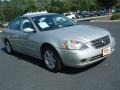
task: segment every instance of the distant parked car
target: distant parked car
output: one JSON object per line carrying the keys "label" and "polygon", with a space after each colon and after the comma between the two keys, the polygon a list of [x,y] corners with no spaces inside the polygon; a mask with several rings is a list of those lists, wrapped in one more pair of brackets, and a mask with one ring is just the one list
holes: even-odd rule
{"label": "distant parked car", "polygon": [[46,67],[51,71],[56,72],[62,69],[63,66],[65,65],[73,67],[84,67],[99,61],[107,57],[114,51],[115,41],[113,37],[107,30],[93,26],[85,25],[80,25],[62,15],[54,13],[45,13],[43,14],[35,13],[33,14],[29,14],[21,16],[13,20],[9,23],[8,28],[2,32],[2,39],[5,46],[6,51],[10,54],[14,51],[15,51],[32,56],[37,58],[43,61]]}
{"label": "distant parked car", "polygon": [[116,12],[120,13],[120,8],[116,8],[115,11]]}
{"label": "distant parked car", "polygon": [[64,15],[70,19],[75,20],[76,18],[75,14],[71,13],[64,13]]}
{"label": "distant parked car", "polygon": [[91,15],[87,12],[80,12],[76,14],[78,15],[76,16],[81,17],[90,17]]}
{"label": "distant parked car", "polygon": [[3,27],[7,27],[8,26],[8,22],[4,22],[6,23],[3,23]]}
{"label": "distant parked car", "polygon": [[96,11],[91,11],[90,14],[91,12],[92,16],[98,16],[96,13]]}
{"label": "distant parked car", "polygon": [[91,17],[96,16],[93,12],[88,12],[88,13]]}
{"label": "distant parked car", "polygon": [[111,12],[114,13],[115,13],[115,9],[112,9]]}
{"label": "distant parked car", "polygon": [[0,22],[0,27],[7,27],[8,26],[8,22]]}
{"label": "distant parked car", "polygon": [[94,10],[94,14],[98,16],[101,16],[106,15],[104,11],[100,10],[96,10],[95,12]]}

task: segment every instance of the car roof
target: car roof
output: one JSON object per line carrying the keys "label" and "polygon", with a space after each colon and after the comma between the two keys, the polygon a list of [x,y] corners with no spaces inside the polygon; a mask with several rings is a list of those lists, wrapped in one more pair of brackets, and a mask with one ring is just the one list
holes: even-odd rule
{"label": "car roof", "polygon": [[42,16],[47,15],[45,16],[50,15],[54,15],[58,13],[42,13],[36,12],[38,13],[31,13],[25,14],[14,19],[9,22],[10,23],[17,19],[21,18],[22,17],[26,17],[30,18],[38,16]]}
{"label": "car roof", "polygon": [[25,14],[22,16],[31,17],[41,16],[48,15],[54,15],[58,13],[42,13],[38,12],[36,13],[31,13]]}

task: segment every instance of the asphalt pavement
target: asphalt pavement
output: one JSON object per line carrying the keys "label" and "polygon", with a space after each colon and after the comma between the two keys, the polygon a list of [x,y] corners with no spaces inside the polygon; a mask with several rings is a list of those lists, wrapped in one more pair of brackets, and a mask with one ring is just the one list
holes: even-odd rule
{"label": "asphalt pavement", "polygon": [[43,64],[40,60],[18,53],[16,53],[13,55],[9,55],[5,52],[4,47],[4,46],[1,41],[1,32],[0,35],[0,90],[120,90],[120,22],[116,22],[112,23],[113,22],[108,23],[102,22],[97,23],[97,22],[92,23],[88,22],[80,22],[80,24],[85,24],[97,26],[104,28],[110,31],[111,33],[115,38],[117,43],[115,52],[109,57],[105,60],[97,63],[88,67],[82,68],[75,68],[65,67],[61,72],[55,73],[50,72],[46,70]]}

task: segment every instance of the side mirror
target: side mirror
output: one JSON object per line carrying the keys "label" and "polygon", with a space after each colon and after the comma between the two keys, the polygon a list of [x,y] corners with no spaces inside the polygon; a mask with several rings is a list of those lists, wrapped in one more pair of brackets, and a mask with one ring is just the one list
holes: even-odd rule
{"label": "side mirror", "polygon": [[27,28],[23,29],[23,32],[30,33],[30,32],[34,32],[34,29],[30,28]]}

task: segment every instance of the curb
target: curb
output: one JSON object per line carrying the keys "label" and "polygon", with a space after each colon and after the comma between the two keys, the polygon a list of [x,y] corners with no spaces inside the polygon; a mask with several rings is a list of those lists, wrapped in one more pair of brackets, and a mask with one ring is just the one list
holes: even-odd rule
{"label": "curb", "polygon": [[96,19],[103,18],[110,16],[113,16],[111,15],[104,15],[106,16],[101,16],[91,17],[85,18],[77,19],[77,21],[88,21]]}
{"label": "curb", "polygon": [[90,22],[109,22],[107,23],[112,22],[120,22],[120,20],[90,20]]}

